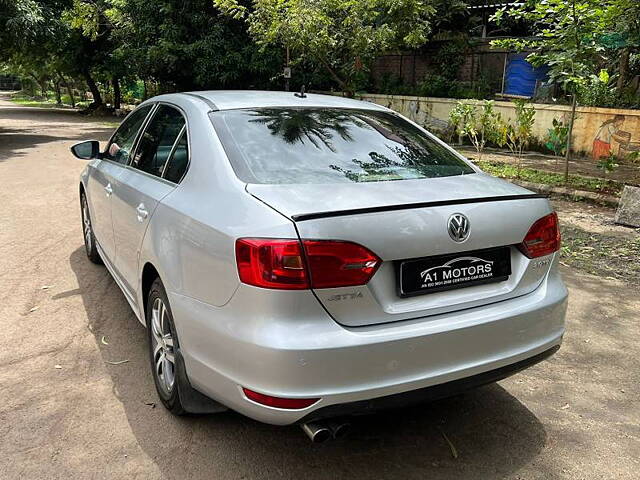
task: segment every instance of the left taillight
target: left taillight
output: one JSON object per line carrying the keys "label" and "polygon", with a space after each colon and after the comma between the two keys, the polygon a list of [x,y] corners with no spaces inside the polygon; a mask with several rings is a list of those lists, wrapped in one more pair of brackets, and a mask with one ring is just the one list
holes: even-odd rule
{"label": "left taillight", "polygon": [[535,222],[529,230],[523,241],[519,246],[520,250],[529,258],[535,258],[551,254],[560,249],[561,239],[557,214],[554,212],[541,218]]}
{"label": "left taillight", "polygon": [[244,283],[264,288],[297,290],[309,288],[309,280],[302,255],[301,246],[299,240],[283,239],[244,238],[236,240],[236,261],[240,280]]}
{"label": "left taillight", "polygon": [[240,280],[244,283],[264,288],[285,289],[329,288],[353,286],[366,284],[376,272],[381,263],[379,257],[361,245],[345,241],[321,240],[304,240],[257,238],[241,238],[236,241],[236,260]]}

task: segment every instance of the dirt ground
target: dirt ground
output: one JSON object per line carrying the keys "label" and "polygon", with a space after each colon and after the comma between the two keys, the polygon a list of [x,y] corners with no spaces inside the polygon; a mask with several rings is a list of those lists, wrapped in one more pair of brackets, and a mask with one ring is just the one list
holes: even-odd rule
{"label": "dirt ground", "polygon": [[[99,479],[106,478],[309,479],[344,478],[383,479],[625,479],[640,478],[640,360],[638,287],[622,281],[582,273],[570,266],[562,269],[571,293],[564,347],[551,359],[509,379],[448,400],[357,420],[351,435],[344,440],[313,446],[298,428],[263,425],[233,413],[189,418],[174,418],[158,404],[147,362],[144,331],[106,270],[87,261],[82,245],[77,184],[83,162],[70,157],[68,145],[83,138],[107,139],[110,131],[99,119],[85,119],[74,113],[14,107],[0,98],[0,319],[2,328],[0,362],[0,479]],[[579,226],[589,221],[574,210],[571,222]],[[562,220],[568,208],[559,203]],[[456,447],[456,459],[445,437]],[[107,361],[129,361],[111,366]]]}
{"label": "dirt ground", "polygon": [[640,285],[640,229],[635,229],[615,224],[614,220],[615,210],[581,202],[574,202],[557,199],[551,199],[554,206],[560,215],[563,240],[561,251],[561,263],[566,266],[572,266],[581,271],[608,278],[626,281],[630,287],[638,289]]}

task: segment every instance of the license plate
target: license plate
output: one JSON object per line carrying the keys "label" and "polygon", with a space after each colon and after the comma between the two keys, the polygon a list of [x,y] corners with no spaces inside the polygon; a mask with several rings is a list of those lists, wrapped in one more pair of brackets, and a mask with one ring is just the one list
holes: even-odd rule
{"label": "license plate", "polygon": [[440,256],[427,257],[399,262],[398,275],[398,288],[400,297],[407,297],[442,291],[507,280],[511,273],[510,252],[510,247],[501,247]]}

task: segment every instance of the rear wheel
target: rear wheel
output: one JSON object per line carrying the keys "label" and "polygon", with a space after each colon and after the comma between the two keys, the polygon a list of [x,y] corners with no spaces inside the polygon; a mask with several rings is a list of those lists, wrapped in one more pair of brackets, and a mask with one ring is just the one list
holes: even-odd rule
{"label": "rear wheel", "polygon": [[166,292],[161,281],[158,277],[153,283],[148,296],[146,313],[147,319],[149,341],[151,369],[157,391],[160,398],[165,407],[174,414],[181,415],[187,413],[182,404],[179,393],[179,384],[182,380],[178,372],[176,358],[179,346],[174,324]]}
{"label": "rear wheel", "polygon": [[86,253],[90,261],[96,264],[102,264],[102,261],[96,247],[96,242],[92,227],[88,204],[85,193],[81,192],[81,210],[84,241]]}

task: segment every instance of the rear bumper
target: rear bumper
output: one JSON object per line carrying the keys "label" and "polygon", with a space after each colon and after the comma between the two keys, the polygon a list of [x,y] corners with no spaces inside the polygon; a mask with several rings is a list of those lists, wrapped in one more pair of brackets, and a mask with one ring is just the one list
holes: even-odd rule
{"label": "rear bumper", "polygon": [[[497,380],[539,361],[556,350],[562,341],[567,298],[567,291],[555,269],[535,291],[525,296],[477,308],[419,319],[369,327],[346,328],[333,321],[309,292],[271,292],[267,295],[243,284],[225,307],[213,307],[184,296],[169,294],[187,372],[193,386],[206,395],[236,411],[262,422],[282,425],[335,414],[365,412],[380,405],[393,407],[397,401],[429,400],[436,393],[453,394],[458,386],[466,388]],[[248,400],[242,392],[242,386],[267,395],[297,398],[321,398],[319,402],[305,409],[287,410],[263,406]],[[295,312],[295,317],[285,318],[270,312]]]}
{"label": "rear bumper", "polygon": [[327,406],[315,410],[299,421],[301,423],[314,421],[322,419],[351,415],[363,415],[383,410],[401,408],[449,397],[478,387],[502,380],[544,360],[558,351],[561,345],[557,345],[534,356],[509,365],[468,377],[412,391],[366,400]]}

